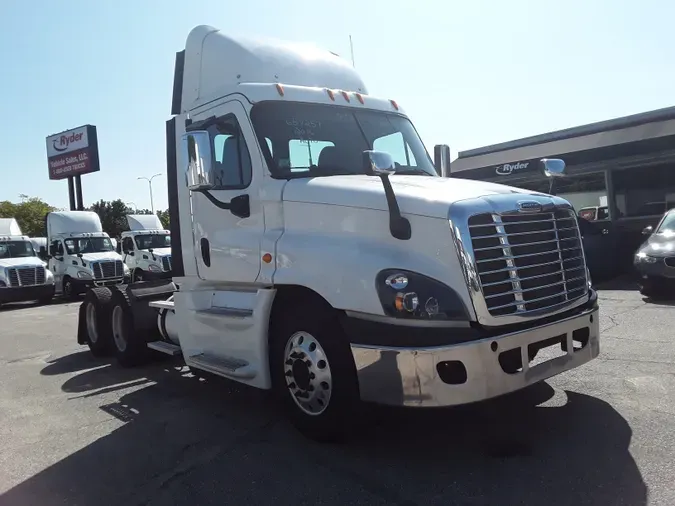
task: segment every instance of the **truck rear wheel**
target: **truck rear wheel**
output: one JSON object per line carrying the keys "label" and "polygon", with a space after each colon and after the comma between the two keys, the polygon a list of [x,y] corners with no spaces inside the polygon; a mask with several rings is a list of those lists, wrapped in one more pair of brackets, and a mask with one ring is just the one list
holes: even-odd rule
{"label": "truck rear wheel", "polygon": [[113,351],[112,337],[110,323],[110,310],[112,295],[111,289],[104,287],[90,289],[87,293],[83,303],[85,307],[84,314],[86,325],[86,342],[89,347],[92,354],[97,357],[102,357],[111,355]]}
{"label": "truck rear wheel", "polygon": [[132,367],[141,364],[147,359],[148,353],[148,349],[145,341],[139,338],[135,331],[132,310],[127,294],[119,289],[113,292],[111,314],[112,339],[117,360],[124,367]]}
{"label": "truck rear wheel", "polygon": [[274,322],[270,354],[273,387],[282,407],[295,427],[306,437],[321,442],[334,442],[343,440],[348,437],[361,421],[361,404],[355,365],[346,338],[333,310],[318,306],[299,304],[296,308],[285,310],[279,321]]}

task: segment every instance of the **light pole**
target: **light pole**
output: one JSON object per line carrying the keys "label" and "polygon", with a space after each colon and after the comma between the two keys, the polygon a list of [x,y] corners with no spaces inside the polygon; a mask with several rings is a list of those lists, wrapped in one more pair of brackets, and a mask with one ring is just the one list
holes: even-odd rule
{"label": "light pole", "polygon": [[138,212],[138,208],[137,204],[131,201],[124,203],[127,205],[133,205],[133,208],[135,209],[136,215]]}
{"label": "light pole", "polygon": [[148,181],[150,194],[151,205],[151,209],[153,214],[155,213],[154,209],[154,205],[152,189],[152,180],[156,177],[162,175],[162,173],[157,173],[149,178],[145,177],[138,177],[139,180],[143,179]]}

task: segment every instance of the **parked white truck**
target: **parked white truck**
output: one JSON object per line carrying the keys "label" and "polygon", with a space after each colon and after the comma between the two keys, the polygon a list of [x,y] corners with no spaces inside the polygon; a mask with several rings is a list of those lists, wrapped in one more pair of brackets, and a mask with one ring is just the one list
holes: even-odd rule
{"label": "parked white truck", "polygon": [[[199,26],[189,33],[185,48],[176,57],[172,118],[166,123],[168,194],[171,227],[173,279],[89,290],[81,307],[78,340],[98,355],[115,354],[122,365],[139,364],[151,350],[182,356],[187,366],[263,389],[273,389],[295,425],[309,437],[327,441],[345,435],[361,419],[358,409],[369,402],[403,406],[446,406],[475,402],[512,392],[589,362],[599,354],[598,303],[587,273],[575,215],[565,199],[489,183],[440,177],[448,172],[448,146],[437,147],[435,168],[410,120],[395,101],[370,96],[355,69],[334,54],[313,48],[232,38],[209,26]],[[565,171],[562,160],[544,160],[540,163],[551,177]],[[564,354],[535,365],[534,356],[548,346]]]}
{"label": "parked white truck", "polygon": [[126,215],[130,230],[122,232],[118,253],[122,254],[124,262],[130,271],[132,281],[143,281],[155,279],[165,279],[171,277],[171,239],[170,232],[164,229],[159,217],[152,214],[146,215]]}
{"label": "parked white truck", "polygon": [[46,268],[46,264],[38,257],[29,236],[24,236],[17,221],[13,218],[0,218],[0,306],[4,303],[36,300],[43,304],[51,302],[55,292],[54,275]]}
{"label": "parked white truck", "polygon": [[115,250],[107,233],[103,231],[99,216],[93,211],[62,211],[48,213],[46,218],[47,232],[47,242],[49,246],[49,268],[54,274],[57,292],[67,299],[71,299],[84,292],[90,287],[99,286],[109,286],[123,283],[129,276],[129,270],[124,264],[121,257]]}

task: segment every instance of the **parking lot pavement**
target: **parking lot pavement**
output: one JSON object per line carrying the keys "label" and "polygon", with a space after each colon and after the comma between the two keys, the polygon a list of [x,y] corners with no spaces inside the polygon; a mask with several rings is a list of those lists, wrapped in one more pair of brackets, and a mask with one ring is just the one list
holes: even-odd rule
{"label": "parking lot pavement", "polygon": [[645,301],[636,291],[612,285],[601,293],[603,334],[600,359],[516,395],[472,406],[448,410],[418,411],[380,410],[379,422],[350,445],[317,445],[300,438],[270,406],[265,394],[222,380],[198,380],[169,359],[138,369],[125,370],[90,356],[86,348],[75,344],[77,303],[0,310],[0,505],[131,505],[282,504],[515,505],[675,505],[675,306]]}

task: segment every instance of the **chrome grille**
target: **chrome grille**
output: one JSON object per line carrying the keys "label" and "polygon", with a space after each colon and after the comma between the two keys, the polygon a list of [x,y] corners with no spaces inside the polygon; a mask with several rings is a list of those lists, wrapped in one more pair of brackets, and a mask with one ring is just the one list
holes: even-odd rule
{"label": "chrome grille", "polygon": [[118,260],[119,261],[102,261],[93,263],[92,267],[94,274],[95,279],[102,279],[119,277],[123,277],[123,266],[122,261]]}
{"label": "chrome grille", "polygon": [[37,267],[21,267],[8,269],[9,279],[9,287],[30,286],[41,285],[45,283],[45,268],[41,266]]}
{"label": "chrome grille", "polygon": [[172,266],[171,265],[171,256],[166,256],[162,257],[162,267],[164,271],[171,271]]}
{"label": "chrome grille", "polygon": [[479,280],[488,311],[494,317],[520,314],[554,308],[584,296],[587,292],[586,271],[581,240],[575,215],[571,209],[556,209],[551,211],[528,214],[502,214],[482,213],[469,218],[469,228]]}

